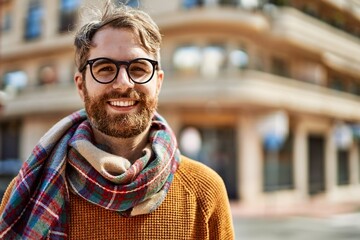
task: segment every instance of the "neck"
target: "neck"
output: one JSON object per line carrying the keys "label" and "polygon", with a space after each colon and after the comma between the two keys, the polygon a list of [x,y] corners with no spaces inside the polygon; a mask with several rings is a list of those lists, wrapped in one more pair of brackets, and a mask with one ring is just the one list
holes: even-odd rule
{"label": "neck", "polygon": [[96,143],[104,145],[108,147],[110,153],[128,159],[132,163],[134,162],[142,156],[142,151],[148,143],[148,138],[150,125],[144,132],[136,136],[129,138],[119,138],[110,136],[105,134],[94,128],[93,129],[95,139]]}

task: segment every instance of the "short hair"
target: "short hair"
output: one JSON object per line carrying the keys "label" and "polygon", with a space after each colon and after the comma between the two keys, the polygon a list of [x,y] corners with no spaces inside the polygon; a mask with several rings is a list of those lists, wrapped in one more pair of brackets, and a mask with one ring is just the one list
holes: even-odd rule
{"label": "short hair", "polygon": [[75,62],[79,72],[85,64],[89,55],[90,48],[92,47],[92,40],[97,31],[105,27],[109,27],[117,29],[121,29],[123,28],[132,30],[139,37],[139,41],[144,51],[153,55],[159,62],[160,58],[160,47],[162,38],[158,27],[156,24],[148,14],[141,10],[132,8],[123,4],[119,5],[115,5],[112,1],[108,0],[105,5],[104,9],[101,11],[99,16],[94,16],[95,20],[88,22],[77,31],[74,42],[75,48]]}

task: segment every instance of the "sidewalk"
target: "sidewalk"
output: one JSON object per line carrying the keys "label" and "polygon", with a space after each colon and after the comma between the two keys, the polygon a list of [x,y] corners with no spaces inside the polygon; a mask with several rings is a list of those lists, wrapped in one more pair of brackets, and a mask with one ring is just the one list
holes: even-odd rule
{"label": "sidewalk", "polygon": [[268,218],[263,219],[261,218],[234,218],[235,236],[235,240],[305,240],[356,240],[360,239],[360,214],[352,216],[342,216],[342,215],[327,219],[292,217],[272,219]]}
{"label": "sidewalk", "polygon": [[313,200],[306,203],[288,206],[277,204],[265,204],[261,206],[257,205],[256,206],[244,205],[235,201],[230,203],[233,216],[238,217],[247,217],[254,218],[252,217],[273,218],[280,218],[294,216],[299,216],[315,218],[326,218],[334,216],[332,215],[344,214],[349,213],[360,212],[360,201],[356,203],[352,202],[346,203],[330,203],[326,201]]}
{"label": "sidewalk", "polygon": [[356,240],[360,239],[360,218],[359,205],[354,203],[350,204],[327,204],[319,202],[314,202],[289,208],[271,207],[267,206],[254,208],[245,207],[240,204],[234,203],[231,204],[233,216],[236,240],[304,240]]}

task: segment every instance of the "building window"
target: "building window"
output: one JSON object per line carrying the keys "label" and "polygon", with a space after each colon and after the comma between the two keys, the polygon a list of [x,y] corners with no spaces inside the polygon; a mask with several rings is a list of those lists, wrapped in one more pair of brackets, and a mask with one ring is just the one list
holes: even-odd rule
{"label": "building window", "polygon": [[272,60],[272,73],[276,74],[277,75],[285,77],[289,77],[290,75],[289,64],[286,60],[286,59],[278,57],[273,57]]}
{"label": "building window", "polygon": [[243,69],[248,68],[249,64],[249,56],[245,49],[238,49],[230,52],[229,56],[229,60],[230,64],[238,69]]}
{"label": "building window", "polygon": [[191,45],[186,45],[176,49],[174,54],[173,57],[173,64],[176,71],[180,73],[187,74],[197,74],[201,63],[201,50],[199,47]]}
{"label": "building window", "polygon": [[30,40],[35,39],[41,36],[42,30],[43,9],[39,1],[32,1],[29,6],[26,19],[25,30],[25,38],[26,40]]}
{"label": "building window", "polygon": [[60,15],[59,28],[59,32],[68,32],[74,30],[75,25],[77,21],[77,11],[80,4],[80,0],[61,0],[60,5]]}
{"label": "building window", "polygon": [[[243,8],[249,10],[253,10],[259,8],[260,6],[265,4],[266,3],[262,0],[238,0],[241,2],[237,3]],[[230,2],[234,2],[236,1],[232,1]]]}
{"label": "building window", "polygon": [[284,6],[289,4],[289,2],[288,4],[289,0],[268,0],[268,3],[273,4],[279,6]]}
{"label": "building window", "polygon": [[20,90],[24,89],[27,85],[28,81],[28,78],[25,72],[24,71],[18,70],[19,71],[14,71],[8,72],[3,75],[3,80],[2,87],[6,92],[15,93]]}
{"label": "building window", "polygon": [[346,88],[345,85],[344,81],[340,78],[336,76],[333,76],[329,78],[329,88],[340,91],[345,91]]}
{"label": "building window", "polygon": [[338,29],[344,30],[345,26],[345,17],[342,15],[338,13],[334,14],[332,15],[334,16],[329,17],[328,22],[328,23],[336,28],[340,28]]}
{"label": "building window", "polygon": [[293,178],[293,157],[292,159],[293,151],[293,138],[292,134],[290,134],[280,149],[278,150],[269,149],[265,147],[264,150],[264,166],[263,170],[264,178],[263,187],[265,192],[280,190],[291,189],[294,187]]}
{"label": "building window", "polygon": [[21,125],[19,120],[12,120],[11,121],[1,122],[0,125],[0,180],[1,184],[0,185],[0,201],[5,191],[6,187],[18,172],[22,164],[22,162],[19,158],[20,129]]}
{"label": "building window", "polygon": [[1,31],[5,33],[5,32],[9,32],[11,30],[12,26],[12,14],[9,12],[5,12],[3,16],[2,17]]}
{"label": "building window", "polygon": [[196,7],[200,7],[204,6],[204,4],[205,0],[183,0],[182,4],[185,9],[188,9]]}
{"label": "building window", "polygon": [[201,70],[201,75],[207,77],[214,77],[218,76],[220,72],[224,69],[225,65],[225,50],[223,46],[219,45],[210,45],[203,48],[202,52],[201,67],[200,72]]}
{"label": "building window", "polygon": [[1,161],[8,160],[19,159],[19,153],[20,131],[20,122],[16,120],[11,120],[13,121],[2,122],[0,125],[0,134],[1,140],[0,159]]}
{"label": "building window", "polygon": [[267,57],[261,50],[257,50],[253,56],[252,54],[253,62],[253,68],[256,70],[261,71],[265,71],[266,69],[265,65],[266,67],[265,59],[267,59]]}
{"label": "building window", "polygon": [[309,15],[310,16],[317,18],[320,18],[318,11],[316,6],[312,5],[309,5],[305,4],[305,6],[304,4],[300,10],[304,12],[304,13]]}
{"label": "building window", "polygon": [[206,77],[213,77],[218,76],[221,70],[224,69],[225,65],[226,56],[225,55],[225,48],[220,45],[209,45],[202,48],[192,45],[187,45],[179,48],[175,52],[173,58],[173,62],[175,69],[178,73],[185,74],[193,74],[191,75],[200,74]]}
{"label": "building window", "polygon": [[338,185],[346,185],[350,183],[350,177],[349,154],[349,150],[338,150],[337,153],[337,164],[338,162],[337,168],[338,172],[337,177],[337,181]]}
{"label": "building window", "polygon": [[360,84],[359,82],[355,80],[351,80],[348,85],[348,89],[349,93],[351,93],[355,95],[358,95],[359,97],[360,93]]}
{"label": "building window", "polygon": [[[237,0],[219,0],[219,5],[228,6],[237,6],[239,3],[239,1]],[[250,0],[246,0],[248,1]]]}
{"label": "building window", "polygon": [[190,126],[185,126],[180,133],[180,149],[184,155],[203,163],[215,170],[223,179],[228,192],[229,197],[233,199],[237,198],[236,171],[236,131],[231,127],[212,127]]}
{"label": "building window", "polygon": [[135,8],[139,8],[140,6],[140,0],[115,0],[115,4],[124,4],[131,7]]}

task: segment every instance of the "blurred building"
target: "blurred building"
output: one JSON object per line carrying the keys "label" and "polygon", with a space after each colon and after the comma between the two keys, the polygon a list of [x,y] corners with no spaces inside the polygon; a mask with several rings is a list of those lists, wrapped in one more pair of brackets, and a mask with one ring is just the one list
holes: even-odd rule
{"label": "blurred building", "polygon": [[[360,0],[250,0],[140,0],[126,2],[150,13],[160,27],[163,35],[162,66],[165,72],[165,79],[160,97],[159,112],[165,116],[176,133],[183,153],[210,166],[222,176],[232,199],[250,206],[260,206],[269,202],[276,195],[277,203],[284,205],[294,205],[317,199],[332,202],[345,202],[358,201],[360,193]],[[82,107],[73,82],[74,65],[73,54],[73,31],[82,24],[78,15],[89,4],[101,5],[105,1],[85,0],[1,0],[1,18],[0,72],[1,90],[7,93],[7,100],[0,122],[0,167],[11,165],[24,161],[41,136],[60,118]],[[0,173],[10,179],[14,171],[8,170]]]}

